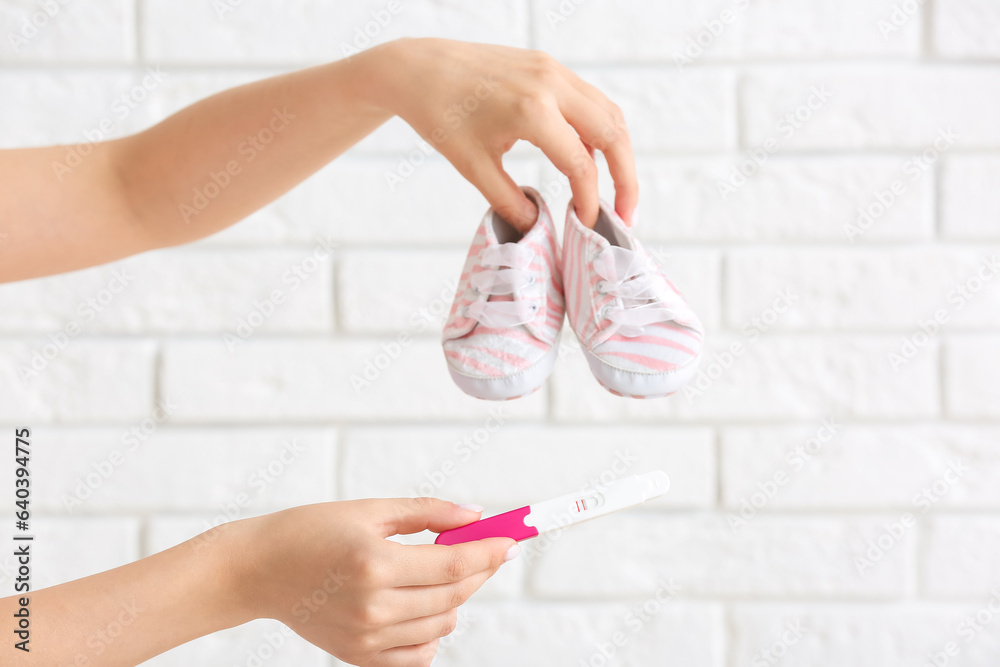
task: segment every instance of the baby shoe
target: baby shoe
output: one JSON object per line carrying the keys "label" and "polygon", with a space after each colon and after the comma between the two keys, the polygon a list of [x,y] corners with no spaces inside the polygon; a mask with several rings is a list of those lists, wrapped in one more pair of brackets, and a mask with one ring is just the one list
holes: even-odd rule
{"label": "baby shoe", "polygon": [[527,233],[520,233],[491,208],[486,212],[472,242],[458,285],[455,299],[443,331],[442,342],[449,371],[454,381],[465,393],[481,399],[506,400],[530,394],[539,388],[550,374],[558,353],[558,343],[564,311],[558,247],[554,225],[545,202],[536,190],[523,186],[524,193],[538,206],[538,219]]}
{"label": "baby shoe", "polygon": [[592,372],[600,384],[614,394],[636,398],[662,397],[677,391],[696,374],[702,347],[703,327],[680,293],[607,203],[601,200],[599,216],[594,229],[587,228],[579,220],[570,201],[564,230],[562,271],[568,320],[579,340]]}

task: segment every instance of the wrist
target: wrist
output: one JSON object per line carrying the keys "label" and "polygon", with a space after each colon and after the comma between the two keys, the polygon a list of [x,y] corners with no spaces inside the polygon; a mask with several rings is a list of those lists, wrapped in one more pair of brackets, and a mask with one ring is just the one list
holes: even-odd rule
{"label": "wrist", "polygon": [[252,541],[246,534],[246,521],[238,521],[217,526],[195,538],[208,548],[202,549],[195,545],[196,550],[206,554],[206,564],[208,568],[208,584],[213,588],[211,599],[216,601],[214,613],[224,627],[234,627],[264,616],[255,585],[256,578],[252,571]]}
{"label": "wrist", "polygon": [[409,76],[406,72],[407,53],[411,54],[418,40],[414,38],[401,38],[371,48],[338,62],[346,68],[350,92],[353,98],[373,114],[380,114],[388,118],[399,114],[399,104],[402,91],[401,84]]}

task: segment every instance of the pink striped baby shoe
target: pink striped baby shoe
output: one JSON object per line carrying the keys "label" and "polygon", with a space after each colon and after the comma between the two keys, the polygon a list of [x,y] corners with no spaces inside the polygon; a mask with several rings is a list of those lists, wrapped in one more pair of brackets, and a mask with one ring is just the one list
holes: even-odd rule
{"label": "pink striped baby shoe", "polygon": [[568,320],[579,340],[590,367],[598,382],[612,393],[625,397],[648,398],[665,396],[678,390],[696,374],[702,347],[703,327],[680,293],[607,203],[601,200],[599,217],[593,230],[585,227],[577,217],[571,201],[568,208],[564,232],[562,269]]}
{"label": "pink striped baby shoe", "polygon": [[564,311],[558,249],[554,225],[546,205],[536,190],[523,186],[522,191],[538,206],[538,219],[531,229],[523,235],[491,209],[487,211],[475,235],[459,280],[455,299],[443,331],[442,343],[449,370],[454,381],[465,393],[481,399],[502,400],[523,396],[537,390],[549,376],[558,353],[558,342]]}

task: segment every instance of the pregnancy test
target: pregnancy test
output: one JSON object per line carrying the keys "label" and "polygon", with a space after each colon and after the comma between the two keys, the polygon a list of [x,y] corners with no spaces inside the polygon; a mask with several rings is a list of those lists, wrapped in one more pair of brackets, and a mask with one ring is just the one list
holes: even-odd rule
{"label": "pregnancy test", "polygon": [[521,541],[641,504],[666,493],[669,487],[669,478],[664,471],[654,471],[624,478],[602,487],[587,489],[503,513],[440,533],[435,541],[436,544],[450,545],[493,537],[507,537]]}

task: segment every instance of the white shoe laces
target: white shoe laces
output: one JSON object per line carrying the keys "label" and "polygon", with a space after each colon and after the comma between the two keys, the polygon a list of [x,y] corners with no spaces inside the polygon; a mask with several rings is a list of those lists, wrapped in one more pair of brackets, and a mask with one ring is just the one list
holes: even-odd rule
{"label": "white shoe laces", "polygon": [[644,334],[648,325],[675,319],[678,311],[670,304],[676,297],[657,276],[657,267],[634,251],[618,246],[609,246],[600,252],[594,260],[594,269],[603,280],[596,284],[597,292],[617,297],[616,301],[605,306],[600,314],[603,319],[608,319],[620,325],[618,333],[628,337],[636,337]]}
{"label": "white shoe laces", "polygon": [[475,319],[487,327],[504,328],[524,324],[534,319],[539,305],[523,300],[499,301],[490,301],[489,296],[514,294],[535,282],[534,274],[528,268],[536,255],[530,248],[514,243],[487,246],[480,254],[479,263],[485,270],[472,274],[470,282],[476,294],[487,295],[486,299],[475,301],[466,308],[466,316]]}

